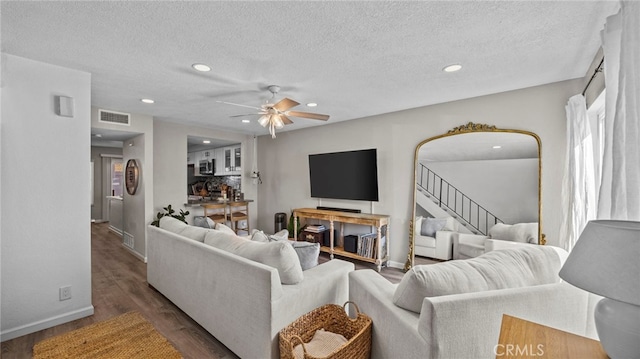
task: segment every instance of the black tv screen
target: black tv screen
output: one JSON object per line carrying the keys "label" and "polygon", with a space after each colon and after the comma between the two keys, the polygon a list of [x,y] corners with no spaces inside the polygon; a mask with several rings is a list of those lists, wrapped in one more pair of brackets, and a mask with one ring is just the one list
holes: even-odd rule
{"label": "black tv screen", "polygon": [[378,201],[377,158],[376,149],[360,150],[309,155],[309,162],[311,197],[320,198]]}

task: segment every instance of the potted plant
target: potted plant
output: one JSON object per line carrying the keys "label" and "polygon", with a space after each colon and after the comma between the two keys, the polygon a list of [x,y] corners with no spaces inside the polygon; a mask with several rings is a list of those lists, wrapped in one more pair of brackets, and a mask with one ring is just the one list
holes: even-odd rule
{"label": "potted plant", "polygon": [[159,227],[159,222],[162,217],[166,216],[170,216],[179,220],[187,224],[186,217],[191,212],[187,211],[186,212],[181,209],[179,214],[176,214],[175,210],[174,209],[173,210],[171,205],[166,206],[168,207],[162,207],[165,211],[165,213],[159,212],[158,211],[156,219],[150,224]]}

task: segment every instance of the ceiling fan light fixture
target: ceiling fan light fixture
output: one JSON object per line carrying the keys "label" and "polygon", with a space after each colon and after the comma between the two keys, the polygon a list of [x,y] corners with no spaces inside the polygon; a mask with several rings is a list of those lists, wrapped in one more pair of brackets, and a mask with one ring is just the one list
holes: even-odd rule
{"label": "ceiling fan light fixture", "polygon": [[261,126],[266,127],[269,123],[269,115],[262,115],[258,120],[258,122]]}
{"label": "ceiling fan light fixture", "polygon": [[278,115],[273,115],[272,118],[272,120],[275,126],[275,128],[280,129],[284,127],[284,124],[281,117]]}

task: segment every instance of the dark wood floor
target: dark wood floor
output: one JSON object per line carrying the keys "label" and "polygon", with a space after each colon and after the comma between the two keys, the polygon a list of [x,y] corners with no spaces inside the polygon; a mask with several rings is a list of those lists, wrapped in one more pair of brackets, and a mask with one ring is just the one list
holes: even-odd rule
{"label": "dark wood floor", "polygon": [[[95,311],[94,315],[1,343],[1,357],[5,359],[22,358],[31,358],[33,345],[42,340],[60,334],[134,310],[138,311],[163,335],[168,339],[185,358],[212,358],[217,359],[238,358],[233,353],[161,294],[147,285],[146,278],[146,265],[123,247],[121,238],[108,230],[108,223],[95,223],[91,225],[92,231],[91,245],[92,249],[92,297]],[[394,283],[399,282],[403,274],[400,269],[384,268],[381,274]],[[375,267],[366,263],[356,263],[357,269]],[[329,260],[324,253],[321,261]],[[420,260],[420,263],[430,261]]]}

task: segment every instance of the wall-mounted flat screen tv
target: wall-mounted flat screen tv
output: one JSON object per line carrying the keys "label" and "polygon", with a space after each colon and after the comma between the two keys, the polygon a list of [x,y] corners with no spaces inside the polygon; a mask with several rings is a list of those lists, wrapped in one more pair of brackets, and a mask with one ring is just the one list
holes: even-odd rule
{"label": "wall-mounted flat screen tv", "polygon": [[309,162],[311,197],[318,198],[345,199],[352,200],[378,201],[377,156],[376,149],[360,150],[309,155]]}

